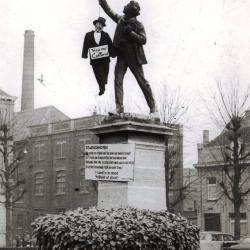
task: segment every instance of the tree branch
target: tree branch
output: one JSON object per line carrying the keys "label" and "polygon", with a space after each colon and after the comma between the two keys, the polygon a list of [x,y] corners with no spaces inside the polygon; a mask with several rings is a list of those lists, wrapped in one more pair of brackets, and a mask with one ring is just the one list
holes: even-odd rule
{"label": "tree branch", "polygon": [[234,200],[229,194],[228,190],[224,183],[222,182],[220,182],[220,186],[221,186],[226,196],[229,200],[233,202]]}
{"label": "tree branch", "polygon": [[223,167],[223,170],[230,181],[232,183],[233,182],[233,178],[230,174],[229,171],[229,167],[232,167],[225,164]]}
{"label": "tree branch", "polygon": [[26,191],[24,188],[21,193],[19,193],[17,197],[13,198],[12,203],[14,204],[18,201],[23,198],[23,197],[26,192]]}
{"label": "tree branch", "polygon": [[243,197],[250,193],[250,187],[246,190],[248,191],[242,192],[241,193],[241,197]]}

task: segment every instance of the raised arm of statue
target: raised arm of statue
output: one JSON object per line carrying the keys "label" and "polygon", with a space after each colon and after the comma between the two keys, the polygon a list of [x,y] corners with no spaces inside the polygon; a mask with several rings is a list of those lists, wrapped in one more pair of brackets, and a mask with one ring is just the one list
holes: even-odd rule
{"label": "raised arm of statue", "polygon": [[116,13],[111,9],[106,0],[99,0],[99,3],[101,7],[102,7],[104,11],[111,19],[117,23],[121,17],[121,16]]}

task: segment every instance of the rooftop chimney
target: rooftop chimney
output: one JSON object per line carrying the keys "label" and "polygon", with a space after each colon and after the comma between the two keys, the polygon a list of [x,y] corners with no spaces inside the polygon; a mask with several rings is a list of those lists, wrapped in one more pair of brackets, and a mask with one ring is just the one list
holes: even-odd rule
{"label": "rooftop chimney", "polygon": [[203,130],[203,144],[205,144],[209,142],[209,130]]}
{"label": "rooftop chimney", "polygon": [[24,46],[23,67],[22,88],[21,107],[21,111],[34,109],[34,36],[35,36],[33,31],[31,30],[26,30],[24,36]]}

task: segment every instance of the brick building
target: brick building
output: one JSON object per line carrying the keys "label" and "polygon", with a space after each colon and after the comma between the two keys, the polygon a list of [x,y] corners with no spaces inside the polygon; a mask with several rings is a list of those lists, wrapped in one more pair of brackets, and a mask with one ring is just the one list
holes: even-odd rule
{"label": "brick building", "polygon": [[[11,220],[12,233],[11,237],[13,241],[18,238],[22,238],[26,235],[31,233],[31,229],[30,224],[37,216],[48,213],[58,213],[69,209],[73,209],[79,207],[88,207],[96,205],[96,185],[90,181],[85,181],[84,174],[84,143],[98,143],[98,139],[87,129],[99,123],[103,117],[95,115],[73,120],[54,107],[50,106],[36,109],[26,109],[20,112],[14,113],[14,108],[15,98],[0,90],[0,106],[1,122],[9,122],[13,130],[13,137],[16,149],[15,152],[24,151],[23,157],[21,158],[14,178],[18,180],[25,180],[25,184],[18,185],[17,193],[25,190],[24,196],[13,203],[12,212],[12,222]],[[0,245],[5,247],[6,223],[6,212],[4,203],[0,203]],[[4,193],[0,193],[0,201],[4,201]],[[3,162],[0,154],[0,167],[3,168]]]}
{"label": "brick building", "polygon": [[[10,236],[14,241],[17,235],[22,238],[27,232],[23,223],[24,217],[27,217],[29,209],[29,207],[24,205],[26,197],[28,194],[26,174],[30,171],[27,167],[29,154],[29,146],[28,139],[30,135],[30,131],[29,126],[36,124],[40,126],[45,123],[52,122],[68,120],[69,118],[57,109],[52,106],[45,107],[36,109],[25,110],[20,112],[14,113],[12,118],[13,132],[13,137],[15,145],[15,152],[22,152],[24,153],[19,162],[19,164],[14,177],[17,181],[24,180],[26,184],[20,184],[17,189],[13,190],[17,193],[21,193],[24,189],[27,191],[23,197],[14,202],[12,209],[12,219],[11,223],[12,231],[12,235]],[[22,215],[25,214],[25,216]]]}
{"label": "brick building", "polygon": [[[222,148],[226,145],[230,146],[228,140],[225,140],[225,130],[213,140],[209,141],[209,131],[203,131],[203,143],[198,145],[198,161],[195,165],[198,172],[200,183],[200,198],[197,205],[198,207],[198,224],[202,230],[210,230],[221,231],[227,233],[234,233],[234,217],[233,204],[226,198],[220,185],[220,182],[223,181],[224,175],[222,168],[225,163],[222,153],[223,152]],[[248,193],[248,196],[244,197],[243,204],[241,207],[241,235],[248,235],[250,232],[250,196]],[[242,124],[241,131],[241,138],[244,140],[247,150],[249,150],[250,138],[250,111],[248,110],[245,114]],[[242,184],[246,188],[250,186],[249,176],[250,170],[250,162],[248,157],[244,164],[246,164],[246,170],[242,176],[243,181]]]}
{"label": "brick building", "polygon": [[15,205],[13,221],[14,235],[21,235],[25,232],[30,231],[30,224],[37,216],[49,213],[57,213],[72,209],[79,207],[83,207],[87,208],[96,205],[97,201],[97,188],[95,182],[85,181],[84,172],[84,145],[87,143],[98,143],[98,138],[87,129],[93,126],[100,122],[101,116],[95,115],[78,119],[61,121],[53,123],[30,126],[30,133],[26,147],[27,153],[24,159],[20,162],[19,175],[24,176],[26,181],[25,186],[26,192],[22,200]]}

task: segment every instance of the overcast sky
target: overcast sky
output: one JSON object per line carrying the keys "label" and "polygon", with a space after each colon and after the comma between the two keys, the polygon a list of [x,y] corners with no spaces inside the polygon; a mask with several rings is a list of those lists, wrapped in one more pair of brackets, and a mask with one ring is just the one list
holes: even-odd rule
{"label": "overcast sky", "polygon": [[[226,84],[228,80],[236,75],[244,86],[249,84],[250,72],[248,68],[250,64],[250,0],[140,0],[141,14],[138,19],[144,23],[148,40],[144,48],[149,63],[144,68],[146,77],[151,85],[157,100],[163,85],[166,84],[173,92],[180,87],[184,100],[192,101],[184,124],[185,134],[184,162],[186,167],[190,167],[197,161],[196,144],[202,141],[202,129],[212,129],[207,111],[204,107],[200,97],[205,96],[218,80]],[[92,23],[99,15],[98,0],[0,0],[0,14],[1,18],[0,27],[0,88],[12,95],[18,97],[16,104],[16,112],[20,108],[24,31],[31,28],[35,33],[35,79],[39,78],[43,73],[45,86],[35,80],[35,106],[39,107],[53,105],[69,116],[73,118],[89,115],[92,107],[101,103],[114,106],[114,98],[113,81],[115,58],[111,64],[108,86],[104,96],[98,97],[98,87],[88,60],[81,59],[82,45],[85,33],[95,28]],[[125,92],[125,111],[148,113],[147,105],[137,84],[132,75],[128,73],[125,78],[124,84]],[[129,0],[107,0],[111,7],[117,12],[121,14],[124,6]],[[107,26],[105,30],[113,37],[115,25],[101,10],[100,14],[107,19]]]}

